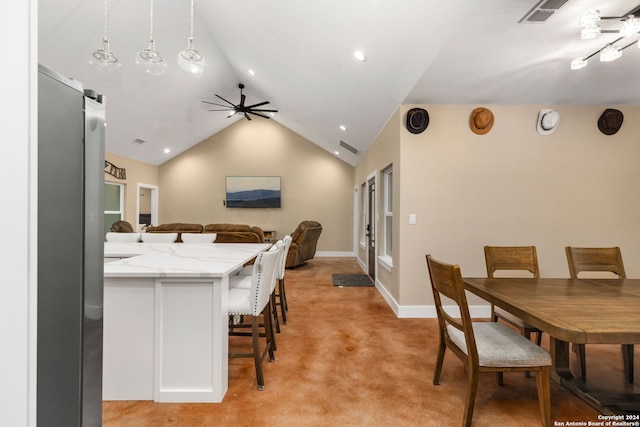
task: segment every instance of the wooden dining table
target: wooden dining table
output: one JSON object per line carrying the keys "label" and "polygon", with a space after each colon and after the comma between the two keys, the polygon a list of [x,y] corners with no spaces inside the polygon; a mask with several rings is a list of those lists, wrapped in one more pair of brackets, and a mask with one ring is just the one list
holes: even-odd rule
{"label": "wooden dining table", "polygon": [[550,350],[553,365],[550,374],[551,378],[569,389],[603,414],[636,414],[640,412],[640,394],[615,394],[599,392],[588,387],[586,381],[574,377],[569,368],[570,343],[597,344],[640,344],[640,279],[499,278],[463,278],[465,289],[491,303],[508,311],[550,335]]}

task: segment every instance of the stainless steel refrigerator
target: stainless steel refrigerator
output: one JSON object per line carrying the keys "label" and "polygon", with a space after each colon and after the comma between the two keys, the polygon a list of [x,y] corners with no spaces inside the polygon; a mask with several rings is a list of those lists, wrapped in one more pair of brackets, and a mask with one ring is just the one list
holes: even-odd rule
{"label": "stainless steel refrigerator", "polygon": [[101,426],[102,420],[102,345],[104,214],[104,170],[105,108],[102,97],[89,90],[85,90],[80,82],[62,76],[40,65],[38,83],[38,225],[37,400],[37,423],[38,427],[53,426]]}

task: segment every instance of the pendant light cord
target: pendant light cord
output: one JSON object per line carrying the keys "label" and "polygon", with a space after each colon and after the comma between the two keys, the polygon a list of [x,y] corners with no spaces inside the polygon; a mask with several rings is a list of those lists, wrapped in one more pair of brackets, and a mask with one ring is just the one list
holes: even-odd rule
{"label": "pendant light cord", "polygon": [[191,40],[193,40],[194,28],[194,0],[191,0],[191,6],[190,25],[190,36]]}
{"label": "pendant light cord", "polygon": [[105,0],[104,3],[104,27],[103,40],[108,40],[107,31],[107,0]]}
{"label": "pendant light cord", "polygon": [[150,38],[149,36],[150,42],[153,42],[153,19],[154,5],[154,1],[152,0],[150,2]]}

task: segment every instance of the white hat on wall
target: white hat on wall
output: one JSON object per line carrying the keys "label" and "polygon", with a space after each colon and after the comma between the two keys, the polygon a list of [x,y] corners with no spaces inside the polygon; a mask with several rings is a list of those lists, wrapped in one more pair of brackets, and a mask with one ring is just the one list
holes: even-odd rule
{"label": "white hat on wall", "polygon": [[538,133],[542,135],[546,135],[550,134],[555,131],[559,123],[560,117],[559,113],[555,110],[551,109],[541,109],[539,113],[536,126]]}

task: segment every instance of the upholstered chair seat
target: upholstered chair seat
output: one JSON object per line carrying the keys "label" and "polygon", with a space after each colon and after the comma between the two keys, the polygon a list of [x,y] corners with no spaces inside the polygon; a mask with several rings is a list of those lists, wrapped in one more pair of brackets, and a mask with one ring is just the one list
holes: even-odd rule
{"label": "upholstered chair seat", "polygon": [[145,243],[175,243],[178,237],[178,233],[141,233],[141,241]]}
{"label": "upholstered chair seat", "polygon": [[140,242],[141,237],[141,233],[133,233],[111,232],[106,232],[106,242],[114,242],[129,243]]}
{"label": "upholstered chair seat", "polygon": [[180,237],[183,243],[211,243],[215,242],[217,235],[214,233],[201,234],[199,233],[182,233]]}
{"label": "upholstered chair seat", "polygon": [[[550,366],[552,362],[549,353],[531,341],[514,334],[510,328],[500,323],[494,322],[473,322],[472,326],[477,348],[480,366],[517,366],[521,367],[540,366]],[[448,324],[447,331],[451,340],[467,355],[467,351],[464,333]]]}

